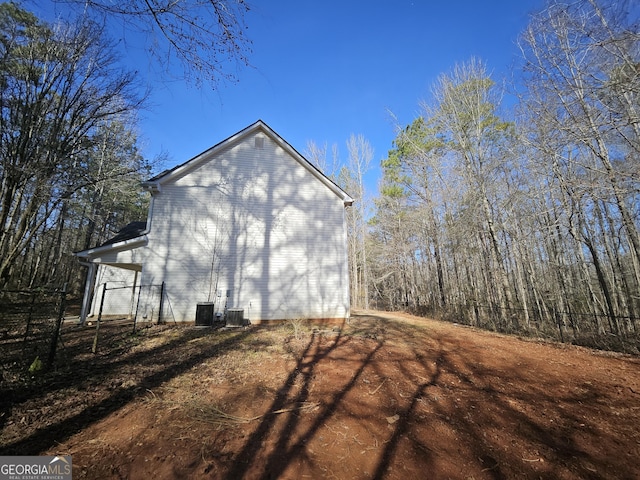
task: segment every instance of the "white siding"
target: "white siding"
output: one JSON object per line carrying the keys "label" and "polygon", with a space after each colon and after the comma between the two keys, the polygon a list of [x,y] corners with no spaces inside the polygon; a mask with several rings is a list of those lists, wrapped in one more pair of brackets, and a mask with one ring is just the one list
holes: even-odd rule
{"label": "white siding", "polygon": [[[143,267],[141,283],[147,284],[165,283],[168,303],[164,317],[169,320],[194,321],[197,302],[216,301],[216,310],[227,308],[244,308],[246,317],[254,321],[297,318],[345,318],[349,313],[343,201],[304,166],[294,159],[264,132],[259,131],[245,137],[242,142],[220,152],[180,178],[163,184],[160,192],[154,195],[147,246],[139,249]],[[254,138],[257,134],[264,139],[264,148],[256,148]]]}
{"label": "white siding", "polygon": [[103,315],[108,316],[119,316],[128,317],[134,312],[135,304],[135,297],[133,288],[137,272],[104,264],[99,266],[97,273],[92,304],[89,316],[98,316],[99,310],[105,286],[108,288],[103,307]]}

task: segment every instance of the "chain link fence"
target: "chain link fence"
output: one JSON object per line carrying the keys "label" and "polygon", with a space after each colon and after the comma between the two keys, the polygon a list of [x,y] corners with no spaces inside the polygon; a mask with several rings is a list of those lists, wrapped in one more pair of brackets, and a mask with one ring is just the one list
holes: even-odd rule
{"label": "chain link fence", "polygon": [[585,346],[587,347],[636,354],[640,353],[640,331],[638,331],[638,318],[623,316],[612,317],[602,314],[561,311],[550,307],[541,314],[538,310],[518,308],[503,309],[494,305],[468,304],[451,304],[446,312],[423,312],[446,320],[502,333],[513,334]]}
{"label": "chain link fence", "polygon": [[92,313],[88,320],[131,322],[136,325],[163,323],[164,319],[163,311],[164,289],[164,284],[152,285],[123,286],[116,284],[104,283],[97,288],[93,302]]}
{"label": "chain link fence", "polygon": [[134,287],[112,286],[103,283],[97,291],[93,301],[97,305],[95,314],[89,317],[84,325],[80,325],[76,316],[72,321],[74,325],[66,325],[63,330],[67,295],[65,289],[0,290],[0,381],[4,376],[13,377],[48,369],[60,360],[56,358],[64,348],[64,337],[79,328],[93,327],[95,331],[91,352],[96,353],[98,348],[100,323],[130,323],[133,332],[142,327],[163,323],[163,307],[164,285],[139,285]]}
{"label": "chain link fence", "polygon": [[[98,353],[101,323],[108,322],[132,322],[134,332],[142,326],[162,323],[162,311],[164,296],[164,283],[157,285],[116,286],[110,287],[108,283],[103,283],[97,290],[97,295],[94,299],[94,306],[99,304],[96,320],[95,331],[92,348],[93,354]],[[87,324],[92,325],[92,319]]]}
{"label": "chain link fence", "polygon": [[60,290],[37,289],[20,291],[14,290],[0,290],[0,347],[2,351],[3,369],[23,369],[27,367],[33,371],[51,366],[55,358],[59,340],[59,334],[65,311],[66,292],[64,288]]}

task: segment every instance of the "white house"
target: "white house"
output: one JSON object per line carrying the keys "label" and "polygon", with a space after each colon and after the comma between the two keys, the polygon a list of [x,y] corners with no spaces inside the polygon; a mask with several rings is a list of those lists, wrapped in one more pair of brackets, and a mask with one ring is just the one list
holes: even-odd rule
{"label": "white house", "polygon": [[350,313],[345,207],[352,204],[352,198],[308,161],[264,122],[258,121],[190,160],[145,182],[142,186],[152,194],[148,220],[131,225],[108,243],[76,254],[89,269],[81,320],[97,312],[101,288],[125,287],[117,291],[120,300],[103,305],[103,314],[122,314],[134,311],[147,313],[158,308],[158,294],[137,296],[137,285],[163,285],[162,321],[193,322],[200,305],[213,303],[215,312],[223,312],[224,308],[243,309],[245,318],[253,323],[297,318],[332,320],[345,320]]}

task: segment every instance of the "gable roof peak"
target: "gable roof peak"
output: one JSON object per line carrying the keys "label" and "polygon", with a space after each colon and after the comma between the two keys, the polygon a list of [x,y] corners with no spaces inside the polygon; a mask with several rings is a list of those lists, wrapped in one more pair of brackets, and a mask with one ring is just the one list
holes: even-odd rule
{"label": "gable roof peak", "polygon": [[262,120],[258,119],[257,121],[234,134],[185,162],[165,171],[142,183],[143,188],[153,194],[160,191],[162,184],[172,179],[185,174],[202,163],[207,161],[210,156],[220,151],[229,146],[239,142],[248,136],[259,130],[263,131],[265,134],[281,147],[339,197],[341,198],[345,205],[352,205],[353,199],[337,185],[334,181],[329,178],[317,167],[310,162],[293,147]]}

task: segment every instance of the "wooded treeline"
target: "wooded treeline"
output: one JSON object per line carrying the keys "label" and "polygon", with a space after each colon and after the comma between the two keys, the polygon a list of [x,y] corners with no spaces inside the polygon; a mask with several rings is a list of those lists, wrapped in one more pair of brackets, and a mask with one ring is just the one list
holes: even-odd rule
{"label": "wooded treeline", "polygon": [[[481,60],[472,59],[441,75],[433,87],[431,98],[421,105],[422,115],[399,131],[392,150],[383,162],[384,175],[368,242],[371,298],[379,308],[406,309],[500,331],[540,335],[598,345],[611,345],[637,338],[640,321],[640,238],[639,234],[640,142],[640,29],[638,8],[629,2],[586,0],[567,4],[552,1],[545,10],[533,16],[519,43],[522,51],[522,71],[514,72],[515,88],[496,83]],[[506,92],[518,94],[518,102],[503,104]]]}
{"label": "wooded treeline", "polygon": [[[135,72],[122,69],[122,43],[142,41],[161,79],[175,78],[175,72],[183,71],[180,79],[215,88],[220,82],[236,80],[231,65],[247,65],[251,42],[246,38],[244,16],[250,7],[243,1],[189,0],[159,4],[142,0],[109,1],[95,0],[52,0],[40,8],[56,17],[55,23],[47,23],[15,2],[0,3],[0,289],[61,288],[66,284],[71,293],[79,292],[85,273],[71,253],[101,244],[129,222],[146,219],[148,198],[140,189],[140,182],[151,176],[150,162],[142,156],[137,133],[137,115],[147,96],[146,89],[137,83]],[[124,42],[112,42],[106,34],[107,26],[116,27]]]}
{"label": "wooded treeline", "polygon": [[35,287],[62,288],[65,283],[71,283],[68,289],[78,291],[82,280],[82,270],[71,253],[100,243],[129,221],[146,217],[147,198],[140,193],[139,181],[149,174],[149,165],[139,153],[135,128],[135,115],[143,100],[133,74],[118,68],[116,52],[103,35],[100,26],[86,19],[76,22],[60,22],[50,26],[14,3],[2,3],[0,10],[0,289],[23,289]]}

